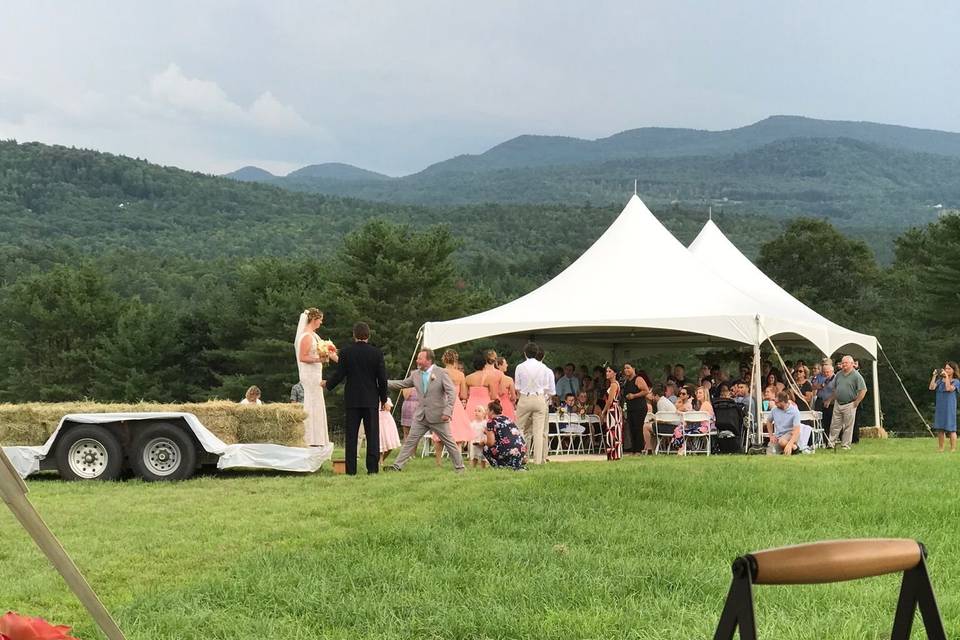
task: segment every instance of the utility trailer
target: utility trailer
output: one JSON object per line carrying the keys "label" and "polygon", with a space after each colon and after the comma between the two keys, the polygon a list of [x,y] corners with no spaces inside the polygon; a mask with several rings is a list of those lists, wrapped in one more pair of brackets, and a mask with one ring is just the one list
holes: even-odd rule
{"label": "utility trailer", "polygon": [[65,480],[115,480],[128,470],[146,481],[181,480],[189,478],[202,466],[215,466],[219,469],[240,468],[265,469],[298,472],[315,472],[333,453],[332,443],[322,447],[292,447],[273,444],[226,444],[205,427],[194,414],[179,412],[146,412],[142,413],[90,413],[65,415],[52,435],[40,446],[14,446],[2,448],[22,478],[41,471],[54,470]]}

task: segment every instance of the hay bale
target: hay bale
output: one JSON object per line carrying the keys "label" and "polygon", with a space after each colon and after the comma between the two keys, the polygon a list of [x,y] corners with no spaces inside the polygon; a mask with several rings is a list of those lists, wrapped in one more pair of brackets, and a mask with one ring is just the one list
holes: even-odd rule
{"label": "hay bale", "polygon": [[182,405],[176,410],[195,414],[200,422],[227,444],[233,444],[239,442],[239,423],[238,414],[240,407],[235,403],[224,401],[211,401],[203,403],[198,403]]}
{"label": "hay bale", "polygon": [[243,405],[236,413],[238,420],[238,441],[243,443],[260,442],[268,442],[292,446],[303,446],[303,422],[305,415],[300,405],[284,404],[269,404],[257,406]]}
{"label": "hay bale", "polygon": [[860,438],[873,438],[884,439],[888,438],[887,431],[881,426],[873,426],[869,427],[861,427],[860,432]]}
{"label": "hay bale", "polygon": [[187,412],[195,414],[201,423],[227,444],[259,442],[268,442],[302,447],[304,413],[301,405],[280,403],[257,406],[240,405],[229,401],[211,401],[200,403],[172,404],[137,403],[133,404],[105,404],[89,402],[53,403],[0,404],[0,445],[42,445],[53,432],[64,415],[75,413]]}
{"label": "hay bale", "polygon": [[28,405],[15,405],[5,404],[0,406],[0,443],[8,445],[41,445],[55,429],[57,423],[46,420],[32,407]]}

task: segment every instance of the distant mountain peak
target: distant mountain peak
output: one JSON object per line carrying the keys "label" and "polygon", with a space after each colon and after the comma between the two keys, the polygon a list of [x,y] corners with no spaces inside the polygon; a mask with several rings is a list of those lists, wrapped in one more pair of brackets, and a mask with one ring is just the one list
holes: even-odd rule
{"label": "distant mountain peak", "polygon": [[308,165],[290,173],[286,177],[290,179],[309,178],[321,178],[341,180],[382,180],[389,179],[389,176],[376,172],[360,168],[350,164],[335,162],[324,163]]}
{"label": "distant mountain peak", "polygon": [[259,181],[268,181],[278,177],[273,174],[259,167],[253,166],[245,166],[240,169],[224,175],[224,177],[240,181],[248,181],[252,182]]}

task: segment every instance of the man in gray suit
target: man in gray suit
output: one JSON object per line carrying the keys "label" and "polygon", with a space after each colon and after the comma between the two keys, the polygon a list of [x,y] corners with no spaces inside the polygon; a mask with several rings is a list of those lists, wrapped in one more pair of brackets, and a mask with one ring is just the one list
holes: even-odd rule
{"label": "man in gray suit", "polygon": [[414,422],[398,456],[394,464],[384,470],[400,471],[414,452],[421,439],[429,430],[439,437],[453,462],[454,470],[458,473],[465,471],[460,448],[452,438],[450,422],[453,414],[454,402],[458,402],[457,390],[444,368],[434,366],[434,352],[430,349],[424,348],[419,351],[416,361],[417,368],[403,381],[392,380],[388,382],[388,387],[393,390],[415,387],[420,399],[419,405],[414,415]]}

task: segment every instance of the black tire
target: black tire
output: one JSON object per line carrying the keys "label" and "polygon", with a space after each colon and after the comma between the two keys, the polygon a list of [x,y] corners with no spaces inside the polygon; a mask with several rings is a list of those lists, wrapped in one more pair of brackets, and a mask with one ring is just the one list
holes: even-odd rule
{"label": "black tire", "polygon": [[197,451],[194,441],[184,428],[172,424],[156,423],[137,428],[131,448],[130,464],[135,474],[147,482],[159,481],[184,480],[194,475],[197,464]]}
{"label": "black tire", "polygon": [[123,450],[117,438],[107,427],[100,425],[78,425],[67,428],[57,439],[56,450],[57,469],[63,480],[117,480],[123,469]]}

